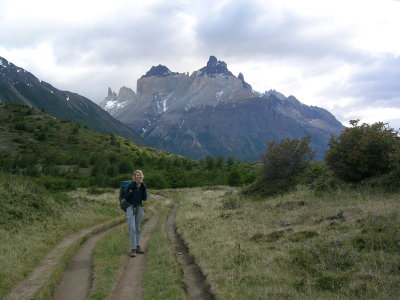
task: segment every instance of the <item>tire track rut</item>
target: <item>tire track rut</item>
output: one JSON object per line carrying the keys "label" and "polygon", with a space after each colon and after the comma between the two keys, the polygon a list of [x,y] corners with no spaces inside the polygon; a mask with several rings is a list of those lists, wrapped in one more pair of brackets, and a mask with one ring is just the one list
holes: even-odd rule
{"label": "tire track rut", "polygon": [[109,232],[116,229],[116,226],[106,230],[92,235],[76,252],[69,263],[67,268],[54,294],[53,299],[58,300],[82,300],[86,299],[90,291],[92,280],[92,272],[93,266],[92,255],[97,242]]}
{"label": "tire track rut", "polygon": [[175,220],[176,218],[177,206],[175,205],[173,212],[169,217],[167,223],[168,233],[175,250],[177,259],[181,266],[184,273],[184,281],[187,286],[188,294],[191,299],[211,300],[215,298],[214,297],[210,290],[210,288],[203,273],[200,268],[195,262],[194,258],[189,252],[183,240],[176,230],[176,224]]}

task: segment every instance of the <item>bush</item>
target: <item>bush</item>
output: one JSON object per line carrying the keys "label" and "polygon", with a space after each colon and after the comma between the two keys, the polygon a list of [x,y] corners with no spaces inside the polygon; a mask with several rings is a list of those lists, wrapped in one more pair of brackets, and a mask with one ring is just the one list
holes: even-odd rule
{"label": "bush", "polygon": [[240,186],[243,182],[243,178],[242,174],[239,170],[238,168],[232,168],[232,169],[229,174],[227,180],[229,185],[232,186]]}
{"label": "bush", "polygon": [[151,174],[147,176],[146,176],[144,180],[146,184],[149,188],[156,189],[162,189],[166,188],[170,186],[164,174]]}
{"label": "bush", "polygon": [[262,180],[260,179],[242,189],[241,192],[244,195],[250,195],[273,196],[283,194],[292,190],[296,186],[296,182],[294,177],[290,177],[286,178],[269,180]]}
{"label": "bush", "polygon": [[98,195],[111,192],[114,190],[109,188],[107,188],[109,189],[105,188],[90,187],[87,189],[87,193],[93,195]]}
{"label": "bush", "polygon": [[309,145],[311,137],[304,137],[300,139],[284,139],[279,143],[272,141],[268,143],[268,149],[266,153],[262,153],[261,157],[263,165],[263,174],[266,180],[283,179],[296,175],[314,158],[315,152]]}
{"label": "bush", "polygon": [[48,192],[42,186],[38,185],[28,178],[21,176],[6,174],[0,172],[0,224],[3,229],[24,226],[34,221],[39,221],[51,216],[57,216],[59,212],[59,206],[54,197],[50,196]]}
{"label": "bush", "polygon": [[398,132],[388,126],[388,124],[380,122],[370,125],[365,123],[358,125],[359,120],[354,120],[349,122],[353,127],[345,129],[343,133],[338,138],[332,137],[329,143],[330,149],[326,153],[326,163],[338,178],[342,179],[349,182],[358,182],[366,178],[377,176],[390,172],[394,168],[398,167],[398,155],[400,148],[400,140]]}
{"label": "bush", "polygon": [[272,196],[285,193],[294,188],[296,184],[301,182],[306,183],[310,183],[322,173],[323,166],[317,165],[309,166],[316,152],[309,146],[311,137],[304,137],[300,139],[283,139],[279,144],[274,141],[268,143],[268,148],[267,152],[261,154],[262,164],[262,178],[254,178],[254,182],[241,190],[241,193],[245,195],[253,195]]}
{"label": "bush", "polygon": [[37,179],[36,177],[34,181],[39,184],[42,185],[48,190],[53,192],[62,191],[72,190],[76,188],[76,186],[72,180],[67,179],[63,178],[59,178],[48,176],[43,176],[38,178]]}

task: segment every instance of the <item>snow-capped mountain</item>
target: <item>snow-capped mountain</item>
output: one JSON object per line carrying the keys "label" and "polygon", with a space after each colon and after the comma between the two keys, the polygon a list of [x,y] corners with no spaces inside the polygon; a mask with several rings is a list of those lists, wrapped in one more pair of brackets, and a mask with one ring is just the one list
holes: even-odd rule
{"label": "snow-capped mountain", "polygon": [[309,135],[313,137],[312,144],[321,158],[326,148],[330,136],[339,134],[343,127],[329,112],[321,108],[304,105],[293,96],[287,97],[277,91],[271,90],[262,94],[253,90],[241,73],[237,77],[228,70],[226,63],[211,56],[206,66],[190,74],[173,72],[165,66],[152,67],[145,75],[138,79],[136,92],[125,87],[121,88],[118,95],[109,88],[108,95],[100,105],[113,116],[133,129],[150,143],[166,150],[195,158],[221,154],[244,160],[258,160],[260,152],[265,151],[267,141],[285,138],[297,138]]}

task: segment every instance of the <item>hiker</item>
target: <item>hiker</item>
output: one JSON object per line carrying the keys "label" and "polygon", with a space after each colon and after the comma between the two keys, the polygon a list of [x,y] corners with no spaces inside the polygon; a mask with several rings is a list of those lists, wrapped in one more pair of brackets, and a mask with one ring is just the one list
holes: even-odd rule
{"label": "hiker", "polygon": [[125,194],[125,198],[129,204],[126,210],[126,215],[130,233],[130,237],[131,249],[130,256],[135,258],[136,253],[141,254],[145,253],[140,246],[140,230],[142,219],[144,215],[144,210],[142,202],[147,199],[147,193],[146,186],[143,182],[144,176],[142,170],[135,170],[133,176],[133,182],[126,187]]}

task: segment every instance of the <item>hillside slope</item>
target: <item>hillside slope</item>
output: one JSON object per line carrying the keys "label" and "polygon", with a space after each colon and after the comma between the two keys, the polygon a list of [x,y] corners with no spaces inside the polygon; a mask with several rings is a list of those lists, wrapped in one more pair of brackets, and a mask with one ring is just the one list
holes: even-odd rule
{"label": "hillside slope", "polygon": [[51,189],[67,189],[79,186],[110,186],[117,187],[120,181],[130,179],[134,169],[142,169],[145,173],[145,182],[152,188],[181,187],[226,184],[240,184],[248,181],[254,177],[255,169],[251,164],[244,163],[240,164],[231,159],[226,160],[222,157],[215,159],[210,157],[206,160],[199,162],[155,148],[137,146],[125,138],[112,135],[101,134],[79,124],[64,120],[57,119],[45,113],[23,105],[0,103],[0,171],[34,177]]}
{"label": "hillside slope", "polygon": [[57,118],[73,121],[87,126],[96,131],[108,134],[112,134],[124,137],[140,145],[148,145],[139,135],[122,123],[114,118],[90,100],[78,94],[72,92],[59,90],[50,84],[40,80],[32,74],[0,57],[0,101],[6,103],[23,104],[40,109]]}

